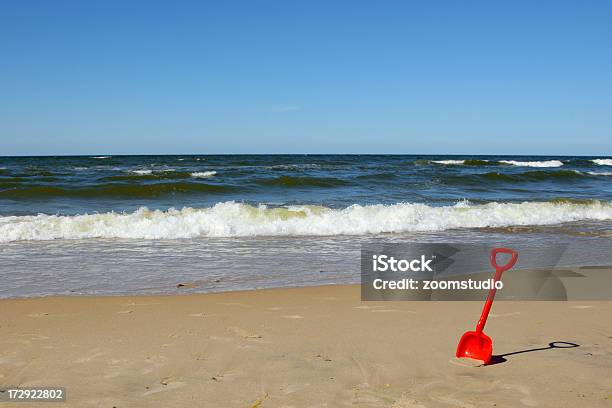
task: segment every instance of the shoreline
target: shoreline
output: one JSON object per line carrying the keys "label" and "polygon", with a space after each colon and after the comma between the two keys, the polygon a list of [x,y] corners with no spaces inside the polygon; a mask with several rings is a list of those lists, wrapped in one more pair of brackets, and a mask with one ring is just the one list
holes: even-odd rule
{"label": "shoreline", "polygon": [[[504,296],[503,292],[498,293],[496,301],[604,301],[609,300],[610,274],[612,274],[612,265],[577,265],[573,266],[558,266],[550,268],[531,268],[517,269],[505,274],[503,279],[504,285],[509,284],[510,287],[517,282],[525,282],[531,273],[541,277],[538,273],[542,271],[550,271],[550,275],[546,275],[560,283],[567,298],[560,298],[549,293],[545,290],[539,290],[546,294],[540,298],[530,297],[521,297],[515,288],[511,296]],[[198,280],[184,280],[167,288],[165,292],[148,293],[137,290],[133,293],[57,294],[26,296],[0,297],[0,301],[41,300],[52,298],[64,299],[79,298],[110,298],[133,297],[160,297],[208,295],[291,290],[326,287],[350,287],[361,288],[361,282],[345,283],[347,282],[331,283],[323,281],[319,283],[291,286],[277,286],[243,289],[200,290],[202,283]],[[445,296],[450,290],[441,287],[433,290],[439,295],[428,300],[416,295],[413,300],[432,301],[472,301],[485,300],[488,291],[484,289],[474,289],[471,296],[462,298]],[[491,270],[470,274],[456,274],[468,283],[471,278],[478,278],[473,282],[490,281]],[[392,297],[372,297],[366,301],[392,300]],[[411,300],[409,296],[395,299],[404,301]],[[573,278],[586,278],[578,280]]]}
{"label": "shoreline", "polygon": [[[60,295],[55,294],[39,296],[33,296],[11,297],[0,298],[0,303],[4,301],[17,301],[38,300],[42,301],[48,299],[71,299],[126,298],[144,298],[149,297],[154,298],[193,296],[221,295],[226,294],[240,294],[254,292],[261,292],[283,290],[313,289],[325,287],[360,287],[360,283],[347,284],[343,283],[335,284],[326,284],[302,286],[296,286],[290,287],[284,286],[265,288],[261,288],[238,290],[233,290],[202,292],[191,292],[177,293],[141,294],[96,294],[92,295],[88,294]],[[187,283],[185,288],[190,289],[189,284]]]}
{"label": "shoreline", "polygon": [[[506,361],[486,367],[475,367],[467,361],[454,359],[454,350],[461,333],[473,328],[481,309],[482,302],[360,302],[359,285],[326,285],[322,286],[198,294],[139,296],[66,296],[0,300],[0,386],[66,386],[67,400],[63,407],[185,406],[200,403],[206,406],[241,407],[363,406],[368,407],[487,407],[491,406],[564,407],[584,406],[607,407],[612,401],[612,333],[609,325],[612,301],[570,302],[515,301],[495,303],[486,331],[494,339],[494,352]],[[554,342],[578,345],[567,348],[548,348]]]}

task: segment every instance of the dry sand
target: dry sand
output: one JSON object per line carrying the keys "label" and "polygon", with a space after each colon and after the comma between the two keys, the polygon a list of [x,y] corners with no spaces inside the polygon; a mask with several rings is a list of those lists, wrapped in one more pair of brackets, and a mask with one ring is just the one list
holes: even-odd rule
{"label": "dry sand", "polygon": [[[573,342],[580,347],[546,349],[507,355],[504,362],[480,368],[453,357],[457,341],[463,332],[473,327],[481,310],[481,302],[360,302],[359,286],[331,286],[198,295],[137,297],[56,297],[0,301],[0,386],[52,385],[67,387],[66,404],[40,403],[35,406],[106,407],[455,407],[612,407],[612,302],[496,302],[486,330],[495,342],[495,355],[547,347],[550,342]],[[30,404],[0,403],[0,408],[12,406],[22,408]]]}

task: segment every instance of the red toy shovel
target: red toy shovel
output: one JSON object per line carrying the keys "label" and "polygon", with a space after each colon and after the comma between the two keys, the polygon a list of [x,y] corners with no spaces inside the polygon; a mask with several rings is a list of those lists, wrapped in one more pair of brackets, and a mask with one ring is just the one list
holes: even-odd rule
{"label": "red toy shovel", "polygon": [[[483,361],[485,365],[489,363],[492,355],[492,348],[493,344],[492,339],[483,332],[496,292],[496,288],[494,284],[489,293],[475,331],[469,331],[463,334],[457,347],[456,356],[461,358],[465,357]],[[513,267],[518,258],[518,252],[505,248],[496,248],[492,250],[490,258],[491,264],[495,269],[494,283],[500,280],[502,273]],[[496,258],[499,253],[503,253],[511,255],[511,259],[504,266],[499,266],[496,261]]]}

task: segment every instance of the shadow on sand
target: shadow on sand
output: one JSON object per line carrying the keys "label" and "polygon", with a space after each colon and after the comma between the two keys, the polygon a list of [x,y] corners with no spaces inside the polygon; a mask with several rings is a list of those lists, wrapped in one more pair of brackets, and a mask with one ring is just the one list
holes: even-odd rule
{"label": "shadow on sand", "polygon": [[580,347],[580,345],[575,343],[559,341],[549,343],[548,347],[535,348],[517,351],[504,354],[500,355],[493,355],[487,365],[493,365],[503,363],[507,361],[506,357],[518,354],[540,351],[553,349],[564,348],[571,348]]}

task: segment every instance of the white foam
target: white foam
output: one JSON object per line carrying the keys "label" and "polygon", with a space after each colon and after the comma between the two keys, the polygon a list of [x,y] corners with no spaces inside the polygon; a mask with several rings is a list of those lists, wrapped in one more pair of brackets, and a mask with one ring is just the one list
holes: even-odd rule
{"label": "white foam", "polygon": [[128,170],[128,172],[141,175],[148,175],[154,173],[174,172],[176,170],[172,168],[157,168],[155,169],[142,169]]}
{"label": "white foam", "polygon": [[94,156],[90,158],[99,159],[106,159],[112,157],[110,156]]}
{"label": "white foam", "polygon": [[[431,162],[434,163],[446,165],[460,165],[465,164],[466,160],[441,160],[435,161],[435,160]],[[475,161],[482,162],[489,162],[489,160],[479,159],[474,159]]]}
{"label": "white foam", "polygon": [[211,177],[217,174],[217,172],[215,171],[207,171],[203,172],[195,172],[191,173],[191,176],[197,178],[206,178]]}
{"label": "white foam", "polygon": [[612,159],[593,159],[592,162],[599,165],[603,165],[612,166]]}
{"label": "white foam", "polygon": [[612,176],[612,172],[587,172],[588,174],[598,176]]}
{"label": "white foam", "polygon": [[434,163],[446,165],[457,165],[464,164],[465,162],[465,160],[441,160],[437,161],[431,161]]}
{"label": "white foam", "polygon": [[400,203],[392,205],[354,205],[340,210],[315,206],[295,206],[283,208],[271,208],[261,205],[257,207],[235,202],[223,202],[208,208],[196,209],[187,207],[180,210],[171,209],[164,211],[143,208],[131,213],[110,213],[70,216],[45,215],[0,217],[0,242],[34,240],[108,238],[147,239],[170,239],[204,237],[265,236],[286,236],[309,235],[313,236],[352,235],[425,231],[439,231],[461,228],[476,228],[524,225],[548,225],[583,220],[612,220],[612,203],[596,201],[588,204],[540,202],[472,204],[463,202],[453,206],[436,207],[414,203]]}
{"label": "white foam", "polygon": [[500,163],[512,165],[516,166],[533,167],[558,167],[563,166],[563,162],[558,160],[536,161],[522,161],[504,160],[500,160]]}

